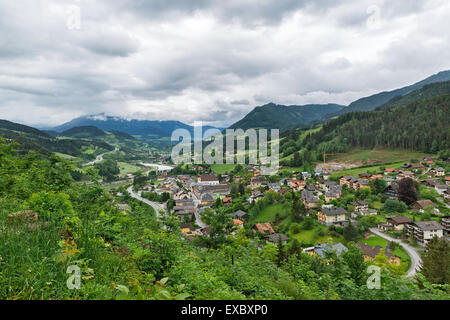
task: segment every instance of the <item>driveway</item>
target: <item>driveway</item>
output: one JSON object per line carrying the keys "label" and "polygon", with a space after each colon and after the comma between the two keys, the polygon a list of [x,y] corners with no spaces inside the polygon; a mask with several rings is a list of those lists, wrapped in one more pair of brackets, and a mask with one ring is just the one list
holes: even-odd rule
{"label": "driveway", "polygon": [[147,204],[151,206],[155,211],[157,217],[160,217],[160,215],[159,211],[162,210],[163,212],[167,212],[166,208],[164,208],[161,204],[154,202],[150,201],[147,199],[143,198],[137,194],[133,191],[133,186],[130,186],[127,190],[131,197]]}
{"label": "driveway", "polygon": [[411,265],[406,275],[406,277],[413,277],[421,266],[422,266],[422,260],[420,256],[420,255],[416,249],[408,244],[402,242],[401,240],[395,239],[387,235],[376,228],[371,228],[370,231],[375,234],[389,241],[391,241],[395,242],[399,244],[403,247],[410,257],[411,261]]}

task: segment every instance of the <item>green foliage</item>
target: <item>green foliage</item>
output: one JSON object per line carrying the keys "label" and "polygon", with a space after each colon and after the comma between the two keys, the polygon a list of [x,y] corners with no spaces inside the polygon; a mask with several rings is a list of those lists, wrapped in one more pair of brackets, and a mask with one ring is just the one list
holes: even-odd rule
{"label": "green foliage", "polygon": [[421,271],[428,281],[435,284],[450,284],[450,243],[443,238],[439,239],[435,237],[429,241],[426,248],[427,252],[423,256],[423,263]]}
{"label": "green foliage", "polygon": [[[136,300],[153,299],[409,299],[449,299],[448,286],[431,284],[426,278],[419,278],[420,283],[406,279],[386,268],[382,270],[382,289],[369,291],[365,285],[367,278],[359,253],[348,243],[350,253],[324,260],[301,252],[300,245],[297,241],[282,246],[247,238],[245,230],[237,231],[234,237],[230,215],[222,208],[216,213],[207,210],[203,220],[211,226],[210,237],[200,238],[199,242],[186,240],[180,234],[179,222],[175,216],[165,215],[157,219],[151,207],[125,195],[119,199],[125,202],[132,208],[125,214],[115,207],[114,199],[97,183],[79,185],[74,183],[70,174],[71,166],[62,159],[33,154],[18,156],[10,145],[0,144],[0,299],[27,299],[40,300],[75,299],[79,300],[98,299]],[[69,290],[65,284],[69,276],[66,272],[70,265],[79,266],[82,276],[80,290]],[[25,209],[36,211],[38,218],[33,223],[10,222],[9,214]],[[266,201],[275,205],[276,196],[269,196]],[[308,224],[306,218],[301,225]]]}

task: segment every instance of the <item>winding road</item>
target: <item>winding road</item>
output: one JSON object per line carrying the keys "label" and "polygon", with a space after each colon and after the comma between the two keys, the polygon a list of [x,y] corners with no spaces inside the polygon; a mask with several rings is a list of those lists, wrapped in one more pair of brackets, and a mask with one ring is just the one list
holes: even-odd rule
{"label": "winding road", "polygon": [[154,209],[157,217],[160,217],[160,212],[158,211],[162,210],[163,212],[167,212],[166,208],[165,208],[161,205],[158,203],[150,201],[147,199],[143,198],[137,194],[133,191],[133,186],[130,186],[127,190],[131,197],[136,199],[149,205]]}
{"label": "winding road", "polygon": [[410,257],[411,259],[411,265],[406,275],[406,277],[413,277],[420,268],[422,265],[422,260],[419,253],[418,253],[416,249],[408,244],[402,242],[401,240],[395,239],[387,235],[376,228],[371,228],[370,231],[375,234],[389,241],[392,241],[397,243],[403,247]]}
{"label": "winding road", "polygon": [[119,151],[119,148],[115,147],[116,148],[112,151],[111,151],[98,155],[94,161],[83,164],[83,166],[90,166],[95,165],[95,164],[103,161],[103,157],[104,155],[118,151]]}

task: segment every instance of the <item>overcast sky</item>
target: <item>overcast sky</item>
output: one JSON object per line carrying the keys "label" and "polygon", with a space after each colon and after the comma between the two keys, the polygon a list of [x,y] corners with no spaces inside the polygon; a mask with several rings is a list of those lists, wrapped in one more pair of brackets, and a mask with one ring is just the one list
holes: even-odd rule
{"label": "overcast sky", "polygon": [[212,125],[225,126],[238,120],[255,107],[272,101],[279,104],[334,103],[347,104],[363,96],[411,84],[440,71],[450,69],[450,0],[372,0],[344,1],[322,0],[153,0],[116,0],[112,1],[78,0],[63,1],[41,0],[2,0],[0,4],[0,118],[36,126],[54,126],[83,115],[102,113],[140,119],[179,120],[188,123],[201,119]]}

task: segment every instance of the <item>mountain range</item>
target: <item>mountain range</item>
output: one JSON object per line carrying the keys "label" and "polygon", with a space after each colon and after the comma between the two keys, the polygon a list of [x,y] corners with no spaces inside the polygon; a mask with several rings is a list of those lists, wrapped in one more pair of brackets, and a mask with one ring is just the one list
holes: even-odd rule
{"label": "mountain range", "polygon": [[[50,131],[55,131],[59,133],[78,127],[94,127],[106,131],[119,131],[144,140],[159,140],[161,139],[170,140],[172,132],[178,129],[186,129],[193,135],[194,131],[194,127],[179,121],[139,120],[128,120],[123,118],[105,115],[103,112],[102,114],[83,116],[72,120],[59,126],[50,129]],[[223,129],[210,126],[203,126],[203,132],[209,129],[216,129],[221,130]]]}
{"label": "mountain range", "polygon": [[[295,128],[300,128],[315,123],[326,122],[333,118],[350,112],[363,111],[370,111],[390,102],[391,107],[396,104],[390,100],[399,101],[404,96],[411,92],[421,89],[428,85],[435,83],[445,82],[450,80],[450,70],[440,72],[414,84],[390,91],[381,92],[370,96],[359,99],[346,106],[335,104],[313,104],[298,106],[288,106],[271,103],[261,106],[256,107],[242,119],[229,127],[233,129],[238,128],[246,129],[253,128],[278,128],[282,131]],[[420,98],[420,92],[418,92],[416,98]],[[446,88],[440,88],[446,93]]]}

